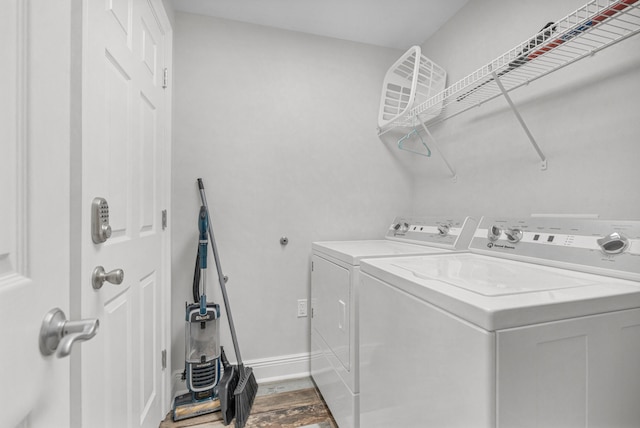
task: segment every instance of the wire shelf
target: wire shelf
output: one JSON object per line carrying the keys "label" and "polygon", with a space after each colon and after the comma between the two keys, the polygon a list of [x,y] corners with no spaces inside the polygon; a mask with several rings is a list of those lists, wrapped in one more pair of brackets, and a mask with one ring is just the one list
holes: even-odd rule
{"label": "wire shelf", "polygon": [[500,79],[505,91],[509,92],[540,78],[640,32],[640,2],[636,0],[594,0],[564,18],[558,22],[550,25],[531,38],[464,78],[409,111],[409,116],[426,115],[435,110],[440,111],[444,105],[447,113],[437,120],[442,121],[503,94],[495,78]]}
{"label": "wire shelf", "polygon": [[439,149],[436,141],[426,125],[432,126],[500,96],[504,97],[540,159],[540,170],[547,170],[547,159],[510,96],[510,92],[640,32],[640,0],[594,0],[555,23],[551,22],[535,35],[499,57],[462,79],[423,101],[408,99],[394,116],[387,116],[382,126],[379,115],[379,135],[399,127],[407,134],[398,141],[399,148],[428,156],[432,153],[418,133],[418,127],[423,129],[431,146],[438,154],[451,174],[454,182],[458,180],[456,171]]}
{"label": "wire shelf", "polygon": [[[397,118],[387,128],[395,127],[415,126],[418,117],[424,121],[426,117],[440,116],[430,124],[441,122],[538,79],[640,32],[640,0],[594,0],[555,23],[550,23],[538,33],[469,75],[407,111],[404,117]],[[505,92],[500,88],[501,84]]]}

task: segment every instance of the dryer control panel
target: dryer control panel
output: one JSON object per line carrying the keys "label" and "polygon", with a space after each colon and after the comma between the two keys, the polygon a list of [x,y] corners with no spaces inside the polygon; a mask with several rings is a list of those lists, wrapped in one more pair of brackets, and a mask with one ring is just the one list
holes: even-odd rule
{"label": "dryer control panel", "polygon": [[483,217],[476,230],[470,248],[472,252],[554,266],[628,279],[640,280],[640,221],[622,221],[560,217],[500,218]]}
{"label": "dryer control panel", "polygon": [[415,243],[445,248],[453,250],[466,250],[472,238],[478,221],[471,217],[396,217],[386,233],[385,238],[388,239],[411,243]]}

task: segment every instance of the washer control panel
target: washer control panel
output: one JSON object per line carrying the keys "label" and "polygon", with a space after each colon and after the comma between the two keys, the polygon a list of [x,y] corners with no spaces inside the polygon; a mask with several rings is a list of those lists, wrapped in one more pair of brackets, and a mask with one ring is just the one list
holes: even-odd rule
{"label": "washer control panel", "polygon": [[388,229],[385,237],[388,239],[452,249],[453,250],[466,250],[473,236],[477,223],[476,219],[469,217],[396,217]]}
{"label": "washer control panel", "polygon": [[483,217],[477,228],[470,246],[471,251],[501,257],[516,259],[555,266],[568,267],[575,270],[600,273],[629,279],[640,280],[640,221],[622,221],[559,217],[507,218],[495,218]]}

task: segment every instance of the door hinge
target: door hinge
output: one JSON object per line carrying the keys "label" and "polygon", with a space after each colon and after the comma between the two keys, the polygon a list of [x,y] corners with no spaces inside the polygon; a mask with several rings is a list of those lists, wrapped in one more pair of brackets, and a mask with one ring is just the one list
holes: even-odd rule
{"label": "door hinge", "polygon": [[168,69],[166,68],[164,68],[163,73],[163,81],[162,88],[165,89],[168,87]]}
{"label": "door hinge", "polygon": [[167,352],[165,348],[161,353],[161,365],[163,370],[167,368]]}
{"label": "door hinge", "polygon": [[311,269],[312,273],[314,270],[314,263],[312,260]]}
{"label": "door hinge", "polygon": [[164,231],[167,227],[167,210],[165,209],[166,210],[162,210],[162,228]]}

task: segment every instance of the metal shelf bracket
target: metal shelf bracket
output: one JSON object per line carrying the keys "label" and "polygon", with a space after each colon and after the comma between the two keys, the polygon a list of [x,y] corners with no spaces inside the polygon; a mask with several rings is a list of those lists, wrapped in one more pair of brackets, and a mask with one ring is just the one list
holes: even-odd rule
{"label": "metal shelf bracket", "polygon": [[457,175],[454,169],[440,150],[436,140],[430,132],[426,126],[423,120],[420,115],[416,115],[416,118],[420,123],[424,131],[431,141],[432,145],[434,149],[442,159],[450,172],[452,176],[452,180],[454,183],[457,182]]}
{"label": "metal shelf bracket", "polygon": [[492,75],[502,94],[508,103],[517,119],[524,131],[532,145],[536,151],[541,160],[541,170],[547,170],[547,160],[544,154],[537,143],[515,105],[505,89],[499,77],[495,71],[492,74]]}

